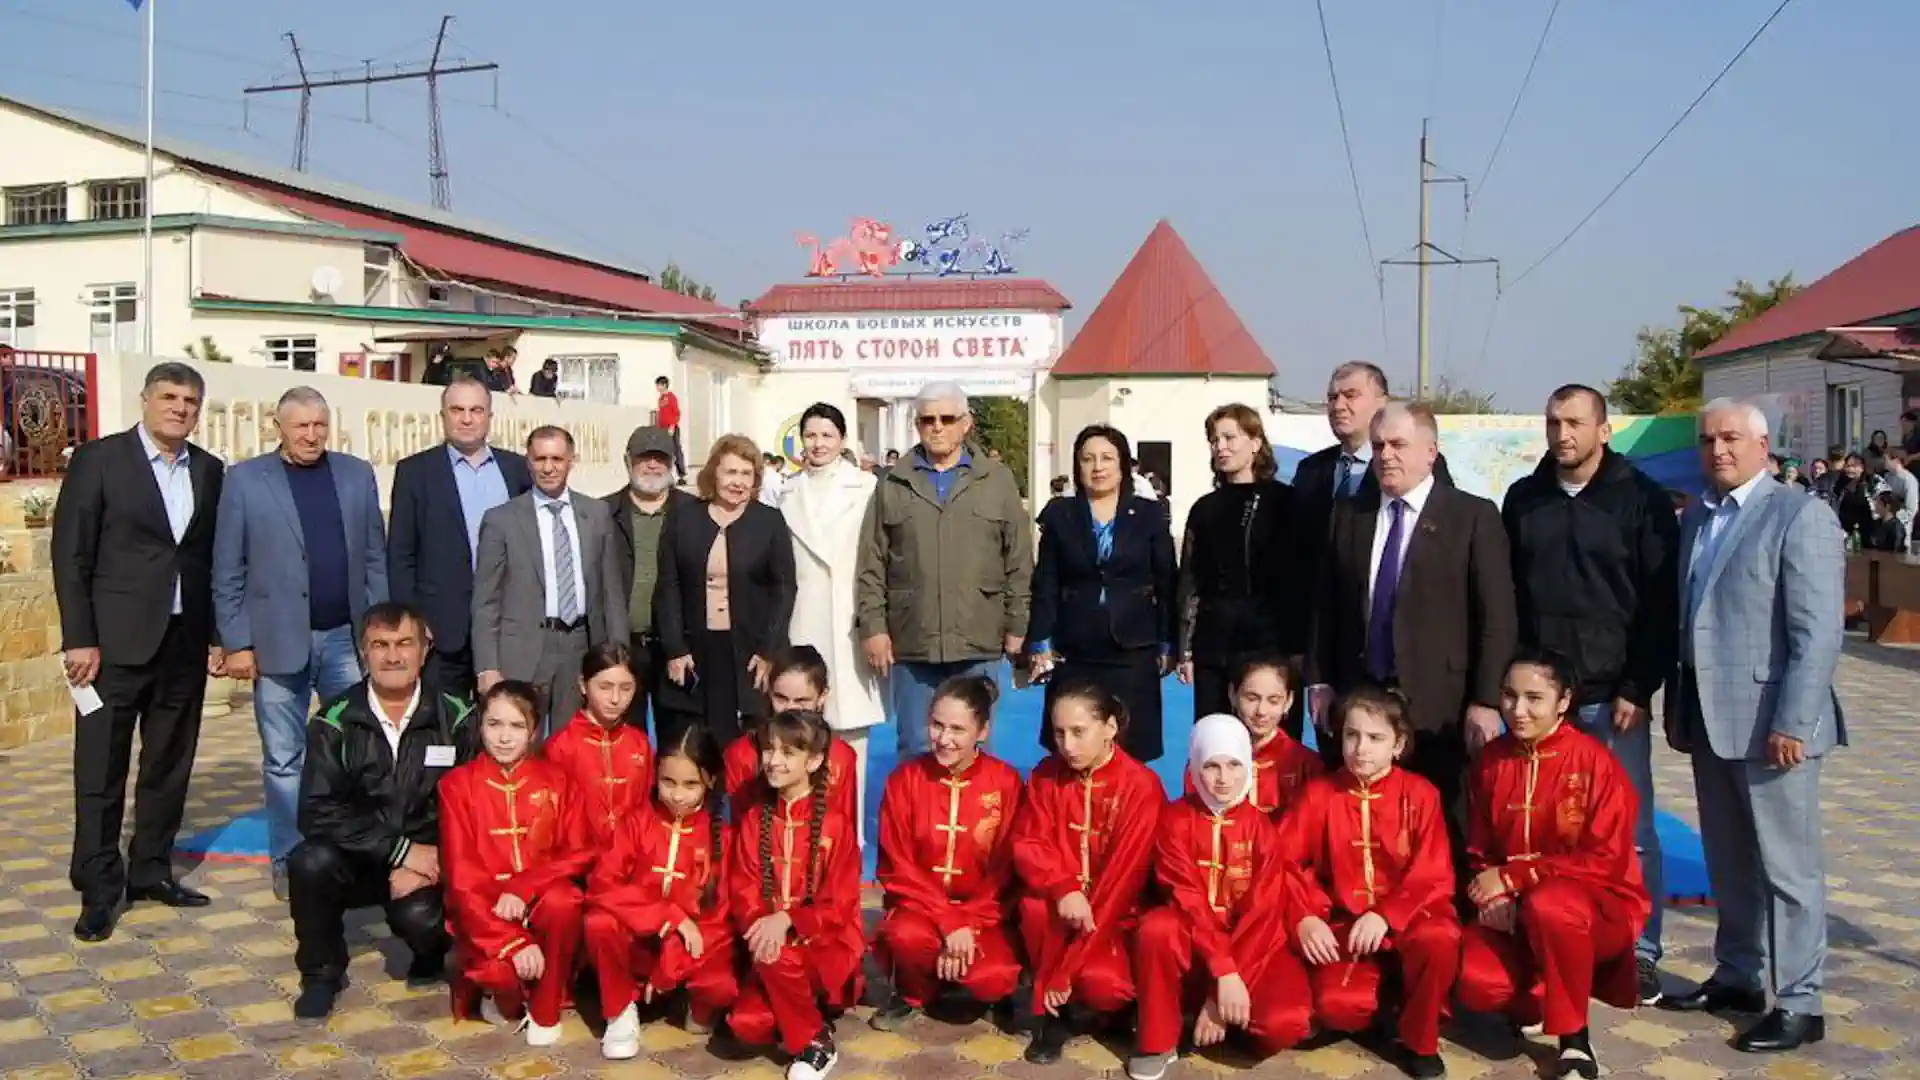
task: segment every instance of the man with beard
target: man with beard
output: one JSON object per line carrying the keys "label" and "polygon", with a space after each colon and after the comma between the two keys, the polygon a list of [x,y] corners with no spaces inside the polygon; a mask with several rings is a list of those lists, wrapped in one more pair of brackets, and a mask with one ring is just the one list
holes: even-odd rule
{"label": "man with beard", "polygon": [[1511,548],[1521,642],[1554,650],[1572,661],[1579,679],[1574,702],[1578,727],[1612,749],[1636,791],[1638,806],[1635,839],[1653,909],[1636,949],[1640,1004],[1657,1004],[1663,995],[1657,961],[1661,958],[1662,856],[1655,825],[1649,704],[1673,665],[1678,635],[1678,523],[1662,488],[1607,445],[1611,433],[1604,396],[1592,387],[1571,383],[1554,391],[1545,407],[1548,454],[1536,471],[1508,489],[1502,513]]}
{"label": "man with beard", "polygon": [[612,513],[623,594],[628,597],[630,643],[638,686],[632,714],[643,730],[649,701],[657,714],[657,693],[662,683],[665,662],[654,625],[653,602],[658,575],[658,551],[667,512],[698,500],[674,485],[675,451],[674,435],[661,426],[644,426],[634,429],[627,443],[628,486],[604,497]]}

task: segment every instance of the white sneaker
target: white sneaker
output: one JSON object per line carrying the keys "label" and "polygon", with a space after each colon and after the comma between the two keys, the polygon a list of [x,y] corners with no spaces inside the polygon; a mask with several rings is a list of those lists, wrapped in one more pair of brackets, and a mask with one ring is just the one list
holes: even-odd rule
{"label": "white sneaker", "polygon": [[483,997],[480,1007],[480,1016],[483,1021],[493,1026],[505,1026],[510,1023],[504,1016],[491,996]]}
{"label": "white sneaker", "polygon": [[822,1032],[804,1049],[789,1066],[786,1072],[786,1080],[825,1080],[838,1062],[838,1054],[829,1029]]}
{"label": "white sneaker", "polygon": [[545,1026],[531,1020],[530,1014],[526,1022],[526,1037],[528,1045],[535,1048],[552,1047],[560,1042],[563,1028],[560,1024]]}
{"label": "white sneaker", "polygon": [[636,1004],[630,1003],[623,1011],[608,1022],[601,1044],[603,1058],[610,1060],[628,1060],[636,1057],[640,1048],[640,1026]]}

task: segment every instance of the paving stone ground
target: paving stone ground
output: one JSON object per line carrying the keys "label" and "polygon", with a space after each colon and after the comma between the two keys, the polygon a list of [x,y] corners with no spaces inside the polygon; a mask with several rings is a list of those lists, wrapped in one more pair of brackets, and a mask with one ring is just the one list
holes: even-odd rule
{"label": "paving stone ground", "polygon": [[[184,880],[215,897],[212,907],[191,914],[145,904],[126,913],[110,942],[83,946],[69,935],[79,908],[65,878],[71,826],[70,744],[59,740],[3,755],[7,782],[0,790],[0,1074],[10,1078],[115,1077],[268,1078],[490,1078],[520,1080],[562,1075],[657,1080],[781,1076],[771,1060],[723,1061],[677,1027],[651,1025],[641,1060],[616,1065],[600,1059],[595,1035],[571,1016],[561,1045],[541,1053],[478,1022],[451,1023],[444,992],[414,993],[396,980],[385,929],[377,920],[353,923],[353,985],[328,1025],[306,1027],[292,1020],[292,929],[262,864],[210,862],[179,867]],[[1837,679],[1852,721],[1853,747],[1831,760],[1824,785],[1833,951],[1828,974],[1829,1041],[1798,1055],[1759,1059],[1730,1049],[1730,1026],[1713,1018],[1595,1008],[1596,1044],[1610,1075],[1617,1078],[1821,1080],[1828,1077],[1920,1078],[1920,719],[1920,655],[1853,642]],[[982,1024],[966,1029],[923,1020],[903,1035],[873,1032],[862,1009],[840,1021],[841,1078],[947,1080],[984,1075],[1036,1080],[1119,1073],[1125,1047],[1078,1040],[1058,1067],[1034,1068],[1019,1060],[1023,1043]],[[207,828],[258,806],[258,748],[245,709],[207,726],[186,831]],[[1184,1060],[1175,1076],[1308,1076],[1345,1080],[1399,1075],[1396,1070],[1353,1043],[1338,1043],[1250,1067],[1234,1058]],[[1456,1024],[1444,1049],[1452,1078],[1543,1076],[1546,1045],[1518,1046],[1489,1024]],[[1676,983],[1704,977],[1710,967],[1711,911],[1675,910],[1668,913],[1668,970]],[[1657,782],[1665,806],[1690,819],[1695,808],[1685,763],[1662,749]]]}

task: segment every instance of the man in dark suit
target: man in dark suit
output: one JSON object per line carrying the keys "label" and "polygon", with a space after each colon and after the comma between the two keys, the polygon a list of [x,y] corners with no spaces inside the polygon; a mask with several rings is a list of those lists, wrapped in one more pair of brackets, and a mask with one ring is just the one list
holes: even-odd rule
{"label": "man in dark suit", "polygon": [[[1460,797],[1470,757],[1503,730],[1498,708],[1505,668],[1517,646],[1518,634],[1508,541],[1498,510],[1491,502],[1436,482],[1437,428],[1432,412],[1422,405],[1388,403],[1372,419],[1372,467],[1378,486],[1335,505],[1318,591],[1305,681],[1341,692],[1366,681],[1396,687],[1407,697],[1416,739],[1402,763],[1440,788],[1456,847],[1460,845]],[[1318,708],[1322,744],[1339,741],[1325,726],[1333,717]]]}
{"label": "man in dark suit", "polygon": [[[186,440],[197,423],[206,390],[200,373],[183,363],[162,363],[148,371],[141,394],[142,418],[135,428],[77,447],[53,514],[52,552],[66,675],[71,685],[96,691],[101,704],[77,715],[74,742],[75,828],[69,879],[83,900],[73,935],[83,941],[103,941],[113,930],[120,900],[153,900],[174,907],[204,907],[209,898],[174,881],[170,855],[182,818],[196,751],[207,675],[224,671],[223,653],[215,644],[211,581],[215,518],[225,472],[219,460]],[[124,863],[119,851],[129,761],[136,725],[141,736],[134,831]]]}
{"label": "man in dark suit", "polygon": [[632,431],[626,448],[630,484],[603,498],[612,513],[617,557],[622,573],[619,586],[628,599],[630,646],[635,661],[638,690],[631,710],[635,722],[643,727],[650,707],[655,717],[655,734],[659,736],[659,697],[666,665],[654,619],[655,588],[659,577],[658,553],[668,513],[699,500],[675,486],[675,445],[671,433],[658,426],[641,426]]}
{"label": "man in dark suit", "polygon": [[442,692],[471,699],[476,685],[470,636],[472,595],[480,525],[484,513],[531,489],[532,481],[525,457],[490,445],[491,394],[483,382],[462,374],[449,383],[440,398],[444,443],[403,459],[396,466],[393,480],[387,548],[391,598],[424,612],[433,644],[427,679]]}

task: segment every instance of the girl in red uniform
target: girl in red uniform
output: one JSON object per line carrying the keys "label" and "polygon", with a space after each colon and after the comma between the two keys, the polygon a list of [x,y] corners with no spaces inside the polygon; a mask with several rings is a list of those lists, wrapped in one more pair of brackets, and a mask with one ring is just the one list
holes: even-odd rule
{"label": "girl in red uniform", "polygon": [[589,879],[585,935],[608,1021],[602,1041],[603,1057],[614,1060],[632,1059],[640,1049],[639,1002],[650,1003],[682,987],[687,995],[685,1026],[690,1033],[705,1034],[738,994],[732,936],[722,887],[728,835],[719,803],[720,753],[710,733],[701,725],[689,725],[659,752],[653,796],[623,818],[609,845],[601,849]]}
{"label": "girl in red uniform", "polygon": [[938,687],[926,719],[930,751],[897,769],[888,779],[880,808],[879,871],[887,912],[874,939],[881,967],[893,971],[893,998],[871,1018],[879,1030],[897,1030],[930,1003],[942,987],[957,987],[978,1003],[992,1004],[1010,997],[1022,971],[1007,930],[1006,894],[1012,871],[1011,827],[1019,804],[1021,781],[1014,768],[984,752],[998,690],[994,680],[981,676],[955,676]]}
{"label": "girl in red uniform", "polygon": [[1344,696],[1335,709],[1335,729],[1341,732],[1344,767],[1306,786],[1280,824],[1282,857],[1293,879],[1285,918],[1298,951],[1311,965],[1315,1014],[1323,1027],[1342,1032],[1366,1031],[1380,1010],[1383,968],[1396,964],[1401,995],[1398,1024],[1403,1069],[1414,1078],[1436,1078],[1445,1074],[1438,1052],[1439,1025],[1459,967],[1460,930],[1453,906],[1455,880],[1440,796],[1430,782],[1395,766],[1413,734],[1402,697],[1377,688],[1359,688]]}
{"label": "girl in red uniform", "polygon": [[[1236,668],[1230,685],[1235,714],[1249,732],[1254,754],[1254,787],[1250,800],[1257,809],[1277,818],[1286,811],[1296,793],[1310,781],[1326,772],[1321,757],[1286,733],[1282,724],[1294,705],[1297,677],[1293,664],[1277,653],[1251,656]],[[1196,793],[1195,780],[1190,772],[1186,782],[1186,794]]]}
{"label": "girl in red uniform", "polygon": [[1154,829],[1167,798],[1156,776],[1116,744],[1127,720],[1123,706],[1105,689],[1090,683],[1064,687],[1055,695],[1048,718],[1054,734],[1054,750],[1032,771],[1016,822],[1013,857],[1022,892],[1017,907],[1019,926],[1033,974],[1033,1003],[1041,1022],[1024,1055],[1029,1062],[1046,1064],[1058,1061],[1070,1036],[1095,1015],[1122,1011],[1134,998],[1131,960],[1126,949],[1134,929],[1152,857]]}
{"label": "girl in red uniform", "polygon": [[455,1018],[465,1018],[475,996],[484,993],[480,1014],[493,1023],[526,1021],[528,1043],[539,1048],[556,1044],[560,1036],[559,1020],[581,938],[583,894],[577,883],[593,858],[586,807],[560,768],[533,754],[542,715],[533,686],[506,680],[483,696],[481,734],[484,754],[447,774],[439,783],[441,852],[447,875],[447,921],[456,946],[457,970],[452,986]]}
{"label": "girl in red uniform", "polygon": [[1634,843],[1637,796],[1612,751],[1568,722],[1575,679],[1569,661],[1548,651],[1524,649],[1508,668],[1502,692],[1502,714],[1509,732],[1483,750],[1471,773],[1468,832],[1469,898],[1478,910],[1478,922],[1466,930],[1458,992],[1462,1006],[1479,1011],[1505,1011],[1517,1025],[1540,1024],[1560,1042],[1556,1076],[1595,1078],[1600,1072],[1587,1027],[1591,995],[1625,1010],[1638,1004],[1634,945],[1651,910]]}
{"label": "girl in red uniform", "polygon": [[628,646],[617,643],[605,643],[591,647],[582,660],[581,683],[584,708],[544,745],[543,756],[561,767],[590,806],[589,818],[595,849],[604,851],[631,810],[647,800],[654,758],[643,728],[629,723],[627,718],[636,693],[637,683]]}
{"label": "girl in red uniform", "polygon": [[1174,1060],[1188,1005],[1198,1010],[1191,1039],[1198,1048],[1219,1044],[1237,1027],[1255,1051],[1265,1057],[1298,1043],[1311,1031],[1310,993],[1303,964],[1286,949],[1287,923],[1271,882],[1286,875],[1277,857],[1278,839],[1272,820],[1254,803],[1255,753],[1247,727],[1235,717],[1217,713],[1201,718],[1191,731],[1188,768],[1189,793],[1160,814],[1153,868],[1168,903],[1145,912],[1133,948],[1139,1001],[1136,1051],[1127,1068],[1131,1080],[1161,1080]]}
{"label": "girl in red uniform", "polygon": [[[822,656],[812,645],[789,647],[775,655],[769,671],[768,693],[774,711],[823,712],[830,692],[828,669]],[[736,822],[749,806],[767,796],[761,781],[761,752],[756,740],[757,722],[749,717],[748,730],[725,748],[725,788]],[[862,820],[857,807],[858,760],[854,748],[836,736],[832,738],[827,754],[825,785],[829,809],[843,814],[859,829]]]}
{"label": "girl in red uniform", "polygon": [[754,735],[762,756],[762,777],[771,796],[747,808],[732,842],[726,885],[731,916],[752,963],[728,1022],[734,1037],[751,1046],[778,1042],[794,1059],[787,1072],[788,1080],[823,1080],[839,1059],[822,1006],[842,1011],[860,998],[865,947],[860,908],[860,852],[853,822],[823,798],[832,733],[821,713],[783,710],[758,727]]}

